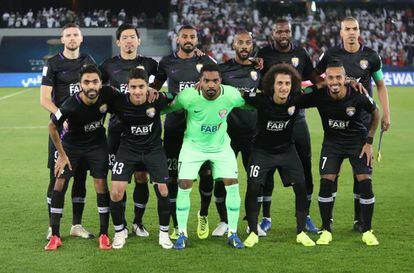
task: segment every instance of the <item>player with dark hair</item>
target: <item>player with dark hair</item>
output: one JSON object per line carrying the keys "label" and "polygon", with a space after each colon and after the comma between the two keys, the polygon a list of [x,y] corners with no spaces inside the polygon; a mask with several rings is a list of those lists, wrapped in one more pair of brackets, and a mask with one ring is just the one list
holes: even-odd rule
{"label": "player with dark hair", "polygon": [[[378,93],[378,97],[382,107],[383,113],[381,121],[381,130],[386,131],[390,128],[390,110],[388,96],[388,92],[383,79],[381,58],[374,50],[365,46],[359,42],[360,34],[359,23],[354,17],[346,17],[341,22],[341,28],[340,33],[342,40],[342,44],[328,49],[321,57],[316,69],[321,75],[326,69],[328,63],[335,59],[340,59],[343,63],[347,77],[361,83],[372,97],[372,90],[371,79],[373,79],[377,87]],[[354,175],[354,230],[362,231],[361,215],[360,196],[358,179]],[[365,112],[364,123],[368,130],[371,121],[369,113]],[[334,188],[334,199],[336,195],[337,181],[335,179]]]}
{"label": "player with dark hair", "polygon": [[[204,65],[215,63],[213,59],[206,55],[198,56],[196,47],[198,43],[197,32],[193,26],[187,25],[181,27],[178,33],[177,42],[180,45],[178,51],[163,57],[159,64],[158,71],[153,84],[150,86],[160,90],[164,82],[168,79],[168,92],[178,93],[186,88],[193,87],[199,79],[201,69]],[[178,158],[182,144],[185,128],[185,111],[177,111],[166,116],[164,127],[164,145],[167,157],[171,180],[168,185],[171,205],[171,212],[174,225],[174,230],[170,237],[177,240],[178,236],[176,210],[176,200],[178,188],[177,180],[178,174]],[[200,184],[199,190],[201,198],[201,208],[200,212],[208,211],[208,207],[211,201],[213,189],[213,181],[210,169],[206,163],[199,173],[200,177]],[[203,239],[207,238],[209,231],[207,216],[199,214],[197,232],[199,238]]]}
{"label": "player with dark hair", "polygon": [[[314,73],[314,68],[308,53],[305,49],[294,45],[292,41],[292,33],[291,26],[288,20],[284,19],[278,19],[273,26],[272,33],[272,43],[258,51],[258,57],[263,58],[264,66],[262,73],[263,76],[273,65],[284,63],[291,64],[299,73],[303,80],[310,80],[315,84],[324,80]],[[309,130],[306,122],[304,109],[302,109],[295,122],[293,133],[293,137],[296,149],[303,166],[308,199],[307,207],[309,211],[313,189],[313,181],[311,169],[311,146]],[[273,175],[269,175],[263,189],[263,218],[260,224],[262,228],[265,232],[271,228],[270,207],[271,207],[272,193],[274,185]],[[308,214],[307,223],[307,230],[313,232],[318,231]]]}
{"label": "player with dark hair", "polygon": [[187,88],[179,93],[170,107],[166,111],[186,110],[186,128],[182,148],[179,155],[178,168],[179,187],[177,198],[177,216],[179,232],[179,237],[174,245],[175,250],[185,249],[188,245],[187,223],[190,207],[190,198],[193,182],[197,177],[199,169],[207,161],[211,162],[213,180],[222,180],[226,190],[226,204],[229,230],[227,242],[234,248],[243,248],[244,246],[237,235],[237,228],[240,209],[240,200],[238,180],[237,161],[230,145],[230,139],[227,133],[227,117],[233,108],[244,105],[244,101],[237,89],[231,86],[221,85],[220,67],[216,64],[208,64],[201,67],[200,92],[194,88]]}
{"label": "player with dark hair", "polygon": [[[73,23],[70,23],[63,26],[62,31],[61,41],[64,46],[64,50],[58,54],[50,58],[47,63],[43,68],[42,77],[40,103],[44,108],[52,114],[60,114],[59,107],[61,107],[64,101],[80,91],[79,76],[79,71],[82,66],[89,64],[94,64],[93,58],[86,54],[80,53],[80,46],[83,41],[83,37],[79,26]],[[74,175],[74,182],[72,188],[72,200],[73,216],[72,225],[70,233],[73,236],[78,236],[84,238],[89,238],[94,236],[82,227],[82,216],[85,204],[86,190],[85,184],[86,178],[86,165],[81,162]],[[54,174],[54,170],[55,162],[58,156],[57,151],[50,138],[49,139],[48,152],[49,184],[47,192],[47,200],[49,217],[50,219],[50,204],[56,178]],[[52,233],[51,227],[49,226],[47,237],[48,241]],[[63,125],[57,129],[61,134],[64,130]]]}
{"label": "player with dark hair", "polygon": [[[158,64],[154,59],[139,55],[138,49],[141,43],[140,34],[135,26],[128,24],[122,24],[116,31],[117,44],[120,49],[120,54],[104,61],[101,65],[102,77],[103,83],[111,85],[118,89],[122,93],[128,92],[128,77],[130,70],[137,67],[145,70],[147,74],[155,76]],[[135,186],[133,194],[134,205],[134,213],[135,215],[132,228],[133,232],[138,236],[145,237],[150,235],[143,224],[143,217],[149,197],[149,192],[147,180],[147,175],[144,166],[139,166],[134,174],[135,182]],[[108,143],[110,163],[110,168],[112,169],[115,158],[120,142],[122,127],[121,123],[116,115],[111,115],[108,130]],[[126,198],[126,193],[123,200],[125,210]],[[127,227],[126,220],[124,224]]]}
{"label": "player with dark hair", "polygon": [[[261,78],[259,69],[255,68],[256,64],[249,59],[252,55],[254,45],[252,34],[245,30],[241,30],[236,33],[232,46],[236,53],[236,57],[224,63],[219,65],[222,77],[222,84],[236,87],[241,93],[254,91],[259,85]],[[257,115],[256,110],[235,108],[229,115],[228,120],[228,133],[231,140],[231,146],[236,156],[241,153],[245,170],[248,171],[248,160],[250,155],[251,143],[256,131],[256,123]],[[216,181],[214,187],[214,194],[216,206],[220,217],[220,222],[212,234],[214,236],[223,236],[227,231],[227,217],[225,203],[225,188],[222,181]],[[259,234],[264,235],[265,233],[259,228]],[[204,211],[199,214],[206,214]]]}
{"label": "player with dark hair", "polygon": [[[58,157],[54,168],[54,172],[56,179],[51,199],[51,221],[52,235],[48,243],[45,247],[45,250],[55,250],[61,246],[60,231],[60,220],[63,214],[64,198],[69,181],[83,161],[86,161],[90,169],[90,173],[93,178],[97,196],[97,202],[100,221],[100,228],[99,245],[100,249],[111,249],[111,244],[108,235],[109,213],[109,195],[106,178],[108,170],[108,155],[104,123],[106,114],[108,110],[108,104],[112,101],[116,91],[111,87],[102,87],[101,80],[101,74],[98,68],[94,65],[88,65],[80,69],[80,82],[81,86],[80,91],[67,99],[59,109],[56,114],[52,115],[49,125],[50,137],[58,152]],[[68,129],[61,136],[58,128],[64,124],[65,120],[68,120]]]}
{"label": "player with dark hair", "polygon": [[126,242],[127,234],[123,220],[124,216],[122,201],[124,193],[132,174],[142,166],[149,172],[158,201],[158,211],[160,228],[159,235],[159,244],[166,249],[171,249],[173,245],[168,234],[169,227],[170,211],[167,183],[169,178],[168,173],[167,159],[162,144],[161,136],[162,128],[160,114],[161,110],[167,106],[173,99],[172,94],[159,93],[159,98],[153,102],[149,102],[147,93],[148,91],[148,77],[147,72],[139,68],[133,68],[128,77],[128,93],[118,94],[111,105],[111,111],[117,115],[122,125],[122,131],[119,148],[116,155],[112,171],[112,178],[111,201],[110,205],[112,217],[115,228],[115,234],[112,246],[115,250],[122,248]]}
{"label": "player with dark hair", "polygon": [[295,200],[297,227],[297,236],[296,241],[306,246],[314,246],[315,244],[304,231],[307,217],[307,198],[304,171],[293,141],[293,133],[296,119],[300,113],[300,109],[291,104],[296,96],[300,96],[301,84],[301,78],[297,70],[289,64],[278,64],[269,69],[262,81],[263,93],[245,92],[243,96],[247,104],[257,109],[258,115],[257,124],[258,132],[253,141],[249,162],[248,182],[245,203],[246,212],[250,233],[244,243],[246,247],[252,247],[259,242],[258,221],[259,208],[257,200],[269,175],[273,175],[276,168],[285,187],[292,186],[295,194]]}
{"label": "player with dark hair", "polygon": [[[328,245],[332,241],[331,226],[331,219],[333,207],[333,185],[344,159],[348,158],[358,181],[358,189],[360,193],[360,202],[362,218],[362,241],[369,246],[379,244],[371,229],[371,223],[375,200],[371,181],[373,158],[373,138],[379,122],[379,112],[373,99],[367,94],[361,94],[353,91],[345,85],[346,75],[344,65],[341,61],[334,59],[327,64],[326,75],[327,87],[320,89],[313,87],[314,92],[305,96],[301,96],[296,105],[303,107],[317,107],[321,118],[324,131],[324,138],[322,146],[320,161],[320,173],[321,177],[319,195],[318,199],[322,221],[322,233],[316,243],[320,245]],[[367,115],[371,116],[369,128],[365,125]]]}

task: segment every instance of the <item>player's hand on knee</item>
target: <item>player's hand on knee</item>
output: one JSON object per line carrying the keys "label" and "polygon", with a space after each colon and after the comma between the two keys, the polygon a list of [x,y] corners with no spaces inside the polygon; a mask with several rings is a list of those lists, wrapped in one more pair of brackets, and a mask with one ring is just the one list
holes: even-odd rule
{"label": "player's hand on knee", "polygon": [[55,164],[55,176],[57,177],[63,174],[64,174],[65,168],[67,165],[70,171],[71,170],[72,172],[72,167],[70,163],[70,161],[66,154],[64,155],[59,155]]}
{"label": "player's hand on knee", "polygon": [[373,149],[371,144],[366,143],[363,147],[359,157],[362,158],[363,158],[364,155],[366,155],[367,161],[367,166],[372,167],[373,161]]}

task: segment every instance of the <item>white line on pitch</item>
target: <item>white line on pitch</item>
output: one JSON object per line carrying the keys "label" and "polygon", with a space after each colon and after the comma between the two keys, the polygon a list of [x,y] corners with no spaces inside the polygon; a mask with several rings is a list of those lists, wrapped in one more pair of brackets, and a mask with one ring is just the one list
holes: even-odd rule
{"label": "white line on pitch", "polygon": [[11,130],[18,129],[16,130],[23,129],[45,129],[49,127],[46,126],[0,126],[0,130]]}
{"label": "white line on pitch", "polygon": [[11,97],[19,95],[27,92],[33,90],[31,89],[32,88],[28,89],[21,90],[15,93],[1,97],[0,96],[0,101],[7,99]]}

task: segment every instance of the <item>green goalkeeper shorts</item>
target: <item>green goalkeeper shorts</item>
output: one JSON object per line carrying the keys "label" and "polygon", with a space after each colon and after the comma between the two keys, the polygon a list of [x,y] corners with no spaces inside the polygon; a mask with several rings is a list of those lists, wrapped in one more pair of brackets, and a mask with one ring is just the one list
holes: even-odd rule
{"label": "green goalkeeper shorts", "polygon": [[200,168],[205,161],[210,161],[211,165],[213,178],[214,180],[226,178],[233,179],[237,179],[238,175],[237,161],[235,157],[234,153],[230,145],[225,145],[221,151],[215,152],[203,152],[199,150],[190,143],[184,141],[179,155],[178,168],[178,179],[186,179],[193,180],[197,179]]}

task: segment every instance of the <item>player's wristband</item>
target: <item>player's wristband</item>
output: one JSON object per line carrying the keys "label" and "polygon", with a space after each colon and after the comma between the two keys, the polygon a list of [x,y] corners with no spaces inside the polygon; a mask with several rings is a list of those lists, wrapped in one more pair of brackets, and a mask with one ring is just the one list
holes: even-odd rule
{"label": "player's wristband", "polygon": [[62,117],[62,113],[61,113],[60,109],[58,109],[55,114],[54,114],[57,120],[58,120]]}
{"label": "player's wristband", "polygon": [[366,143],[372,145],[373,143],[373,137],[369,137],[369,135],[366,139]]}

